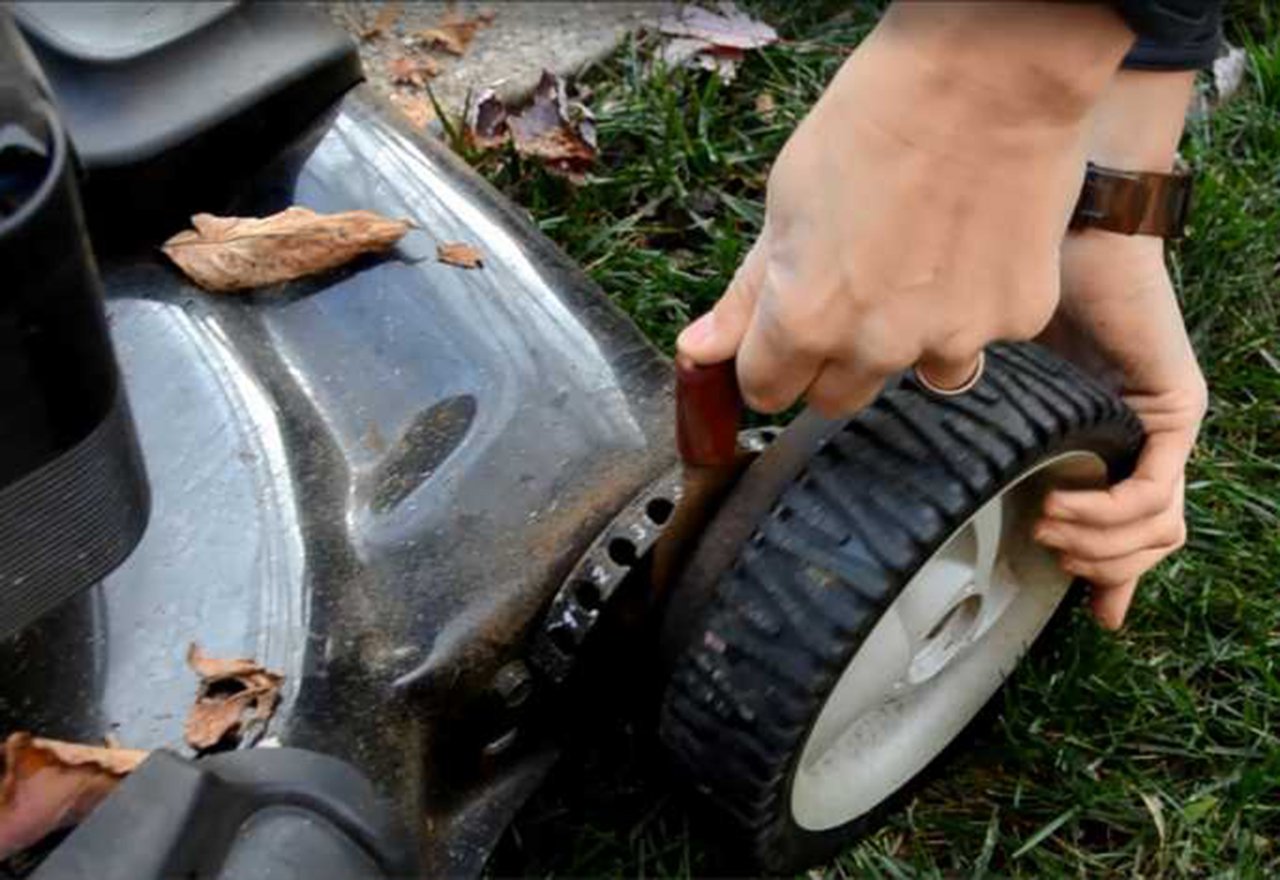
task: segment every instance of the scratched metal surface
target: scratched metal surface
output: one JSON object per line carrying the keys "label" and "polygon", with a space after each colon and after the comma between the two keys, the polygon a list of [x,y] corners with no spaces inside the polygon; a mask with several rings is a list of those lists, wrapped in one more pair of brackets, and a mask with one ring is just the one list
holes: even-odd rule
{"label": "scratched metal surface", "polygon": [[[384,118],[363,88],[347,96],[338,111],[235,197],[234,213],[263,214],[296,203],[324,212],[360,208],[412,219],[416,226],[394,254],[324,276],[245,296],[208,295],[188,284],[156,253],[114,260],[103,266],[113,330],[155,495],[152,525],[129,562],[84,597],[0,648],[0,724],[58,737],[91,741],[111,732],[128,746],[182,748],[182,721],[196,688],[182,656],[193,639],[215,655],[254,655],[287,675],[285,698],[268,732],[286,744],[314,748],[352,761],[397,801],[416,828],[426,815],[478,811],[488,784],[504,774],[479,758],[468,720],[495,668],[515,653],[529,625],[582,551],[626,502],[673,463],[670,367],[628,320],[515,209],[441,148],[418,140]],[[467,272],[435,261],[437,241],[473,242],[485,253],[485,268]],[[509,766],[543,766],[516,749]]]}

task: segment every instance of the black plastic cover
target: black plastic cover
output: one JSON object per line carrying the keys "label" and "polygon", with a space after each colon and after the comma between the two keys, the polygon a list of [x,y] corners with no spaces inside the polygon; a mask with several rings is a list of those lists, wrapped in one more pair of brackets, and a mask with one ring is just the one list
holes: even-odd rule
{"label": "black plastic cover", "polygon": [[313,9],[294,3],[135,3],[83,4],[18,2],[12,6],[49,81],[86,175],[83,192],[96,247],[136,242],[152,244],[181,228],[191,213],[222,210],[235,186],[268,162],[362,77],[357,53],[349,38]]}
{"label": "black plastic cover", "polygon": [[84,229],[65,135],[44,91],[44,85],[5,11],[0,9],[0,263],[5,277],[0,292],[0,638],[14,633],[73,594],[94,584],[121,563],[138,542],[147,521],[148,493],[133,427],[108,333],[100,282]]}
{"label": "black plastic cover", "polygon": [[369,782],[349,765],[326,755],[295,749],[258,749],[223,754],[193,762],[166,751],[155,752],[48,857],[33,876],[36,880],[126,880],[270,878],[274,880],[338,880],[417,876],[412,852],[390,809],[377,798]]}
{"label": "black plastic cover", "polygon": [[[536,730],[524,726],[513,740],[495,717],[492,683],[504,666],[525,653],[525,637],[581,556],[628,502],[675,464],[671,365],[571,261],[444,145],[403,128],[365,87],[345,95],[337,112],[268,172],[235,187],[234,213],[256,217],[296,204],[324,213],[363,208],[414,222],[394,252],[329,273],[242,296],[210,295],[191,284],[154,249],[102,259],[112,330],[151,479],[155,514],[141,543],[124,567],[0,648],[0,729],[24,729],[71,741],[98,741],[108,732],[134,748],[184,748],[181,721],[189,709],[197,680],[182,660],[193,639],[214,657],[253,657],[286,678],[267,736],[349,761],[399,806],[405,827],[420,830],[424,877],[475,876],[511,812],[550,765]],[[470,241],[484,250],[484,268],[463,271],[436,261],[438,241]]]}

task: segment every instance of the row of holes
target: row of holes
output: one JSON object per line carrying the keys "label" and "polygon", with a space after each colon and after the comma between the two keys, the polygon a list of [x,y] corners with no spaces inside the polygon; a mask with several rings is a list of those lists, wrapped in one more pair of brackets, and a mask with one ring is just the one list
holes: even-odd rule
{"label": "row of holes", "polygon": [[[630,540],[621,536],[610,541],[607,550],[610,559],[619,566],[629,568],[635,565],[638,560],[637,546]],[[603,601],[599,587],[591,581],[582,580],[575,583],[573,589],[574,598],[580,606],[589,611],[598,609]],[[674,511],[674,501],[664,497],[655,497],[648,501],[645,508],[645,515],[654,525],[661,526],[668,522]]]}
{"label": "row of holes", "polygon": [[[618,536],[609,542],[607,550],[610,559],[619,566],[630,569],[638,560],[637,546],[631,540]],[[572,595],[577,604],[585,610],[592,611],[599,609],[602,603],[602,595],[599,587],[591,581],[579,580],[573,584]],[[649,500],[645,507],[645,516],[656,526],[663,526],[669,521],[675,510],[675,504],[671,499],[659,496]],[[552,632],[553,641],[566,652],[574,649],[568,632],[558,629]],[[775,429],[762,429],[760,435],[766,444],[771,443],[777,436]]]}

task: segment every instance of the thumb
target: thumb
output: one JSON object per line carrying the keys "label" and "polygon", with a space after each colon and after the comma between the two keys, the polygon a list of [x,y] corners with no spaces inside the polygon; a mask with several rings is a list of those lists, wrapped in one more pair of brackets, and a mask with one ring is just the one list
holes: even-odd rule
{"label": "thumb", "polygon": [[676,345],[678,354],[700,365],[717,363],[734,358],[750,324],[763,280],[764,261],[759,239],[740,266],[728,288],[712,309],[685,328],[678,337]]}

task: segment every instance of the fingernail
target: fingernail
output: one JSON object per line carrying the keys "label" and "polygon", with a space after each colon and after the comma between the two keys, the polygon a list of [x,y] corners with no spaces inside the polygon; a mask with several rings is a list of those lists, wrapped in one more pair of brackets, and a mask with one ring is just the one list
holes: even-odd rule
{"label": "fingernail", "polygon": [[1050,518],[1061,519],[1070,519],[1072,513],[1069,505],[1064,502],[1058,495],[1050,494],[1044,504],[1044,514]]}
{"label": "fingernail", "polygon": [[1059,541],[1061,537],[1060,531],[1051,526],[1040,525],[1035,528],[1034,532],[1034,536],[1037,541],[1041,543],[1055,543]]}
{"label": "fingernail", "polygon": [[701,316],[683,330],[679,335],[677,342],[677,347],[684,348],[691,346],[697,347],[706,343],[711,338],[714,327],[713,313],[709,312]]}
{"label": "fingernail", "polygon": [[1093,612],[1094,618],[1098,625],[1103,629],[1110,632],[1115,632],[1120,630],[1123,625],[1123,614],[1117,616],[1113,611],[1098,608],[1094,605]]}

